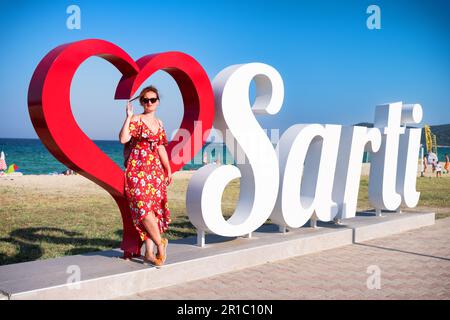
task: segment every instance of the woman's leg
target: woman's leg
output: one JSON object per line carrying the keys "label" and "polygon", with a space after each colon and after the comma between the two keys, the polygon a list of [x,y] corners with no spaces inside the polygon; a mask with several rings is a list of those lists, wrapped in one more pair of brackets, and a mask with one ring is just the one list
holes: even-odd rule
{"label": "woman's leg", "polygon": [[146,249],[145,258],[151,260],[155,258],[154,251],[154,244],[152,240],[148,238],[145,241]]}
{"label": "woman's leg", "polygon": [[163,250],[163,245],[161,240],[161,236],[158,225],[157,224],[156,218],[152,212],[146,216],[142,221],[142,223],[144,226],[152,241],[156,244],[159,253],[161,250]]}

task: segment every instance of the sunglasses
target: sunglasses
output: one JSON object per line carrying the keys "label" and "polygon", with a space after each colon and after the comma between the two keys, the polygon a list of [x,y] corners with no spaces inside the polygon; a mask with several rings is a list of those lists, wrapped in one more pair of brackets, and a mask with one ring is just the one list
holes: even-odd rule
{"label": "sunglasses", "polygon": [[148,104],[146,103],[151,102],[152,104],[156,103],[157,100],[158,102],[158,98],[153,98],[147,99],[149,98],[143,98],[142,100],[144,104]]}

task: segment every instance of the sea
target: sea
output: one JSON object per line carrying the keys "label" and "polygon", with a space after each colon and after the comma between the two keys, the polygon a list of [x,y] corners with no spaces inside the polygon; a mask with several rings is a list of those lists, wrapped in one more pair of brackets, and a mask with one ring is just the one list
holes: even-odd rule
{"label": "sea", "polygon": [[[7,166],[14,164],[19,168],[15,171],[22,172],[24,175],[29,174],[42,174],[47,175],[58,174],[68,169],[65,165],[58,161],[47,149],[39,139],[28,139],[0,138],[0,152],[4,151]],[[223,164],[234,164],[233,158],[226,147],[223,143],[207,143],[190,162],[185,165],[181,170],[195,170],[204,165],[203,161],[205,160],[209,163],[217,161]],[[123,164],[124,160],[123,155],[123,145],[119,141],[101,140],[92,140],[96,145],[117,164],[120,168],[124,169]],[[206,153],[206,160],[204,155]]]}
{"label": "sea", "polygon": [[[0,138],[0,151],[4,152],[7,165],[15,164],[18,168],[17,171],[27,174],[60,174],[68,168],[56,159],[46,148],[39,139],[26,139]],[[181,170],[195,170],[204,165],[204,159],[209,163],[216,162],[224,164],[236,164],[229,151],[223,143],[207,143],[190,162],[185,165]],[[101,140],[93,140],[94,143],[120,167],[123,168],[123,146],[119,141]],[[445,153],[450,154],[450,146],[442,146],[438,148],[438,156],[439,160],[445,162]],[[369,161],[367,153],[363,158],[363,162]]]}

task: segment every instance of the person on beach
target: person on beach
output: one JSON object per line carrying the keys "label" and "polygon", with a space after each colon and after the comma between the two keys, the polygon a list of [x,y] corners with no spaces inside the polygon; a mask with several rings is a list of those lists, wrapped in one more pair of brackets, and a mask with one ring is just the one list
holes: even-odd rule
{"label": "person on beach", "polygon": [[423,169],[425,174],[427,170],[427,168],[428,158],[427,153],[425,156],[424,154],[423,161]]}
{"label": "person on beach", "polygon": [[448,153],[446,153],[445,156],[445,163],[444,168],[447,174],[449,173],[450,162]]}
{"label": "person on beach", "polygon": [[[146,248],[144,263],[150,263],[157,266],[163,265],[166,258],[166,248],[169,241],[161,236],[166,231],[171,220],[167,197],[166,187],[172,183],[172,175],[166,148],[168,142],[162,122],[155,115],[159,102],[159,94],[157,89],[151,85],[142,90],[139,96],[139,101],[144,110],[142,114],[134,115],[132,105],[129,101],[126,108],[126,119],[119,135],[120,141],[123,145],[129,143],[129,155],[125,162],[126,166],[125,175],[125,194],[131,211],[133,222],[143,242],[145,242]],[[157,248],[157,253],[155,257],[153,243]]]}
{"label": "person on beach", "polygon": [[67,175],[65,176],[70,175],[76,175],[76,172],[74,170],[68,169],[60,173],[62,175]]}
{"label": "person on beach", "polygon": [[437,161],[434,167],[435,167],[436,177],[441,177],[442,175],[442,167],[440,162],[439,161],[438,159]]}

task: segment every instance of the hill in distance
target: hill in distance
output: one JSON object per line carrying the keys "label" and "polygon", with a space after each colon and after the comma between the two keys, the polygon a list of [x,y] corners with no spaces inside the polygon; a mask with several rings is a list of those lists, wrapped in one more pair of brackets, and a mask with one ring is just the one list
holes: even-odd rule
{"label": "hill in distance", "polygon": [[[444,124],[442,125],[434,125],[430,126],[431,132],[436,135],[437,145],[440,146],[450,146],[450,124]],[[373,127],[373,123],[361,122],[363,123],[354,124],[357,126]],[[422,135],[421,142],[423,144],[425,144],[425,140],[424,131],[422,131]]]}

